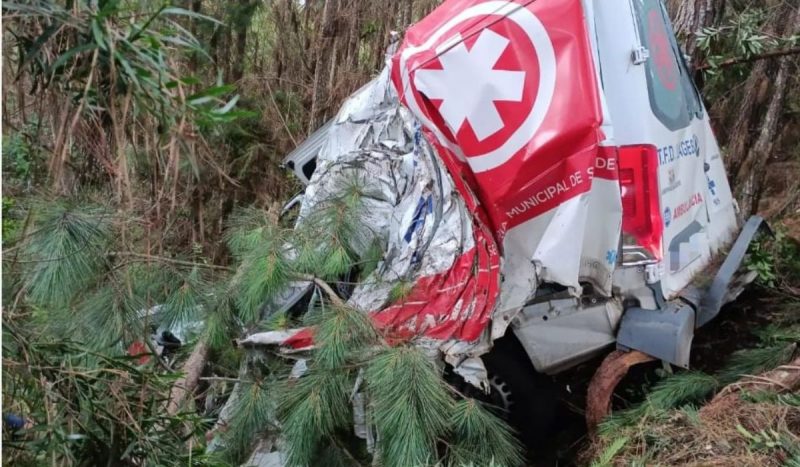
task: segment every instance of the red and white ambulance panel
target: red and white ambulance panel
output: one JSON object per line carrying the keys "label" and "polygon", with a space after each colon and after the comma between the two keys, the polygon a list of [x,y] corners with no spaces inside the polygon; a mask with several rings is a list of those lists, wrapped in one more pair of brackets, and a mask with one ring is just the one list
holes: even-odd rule
{"label": "red and white ambulance panel", "polygon": [[407,31],[404,41],[392,60],[392,78],[400,99],[423,124],[425,132],[436,147],[464,197],[478,199],[473,207],[476,216],[488,224],[501,246],[503,257],[503,282],[498,310],[518,308],[528,300],[542,280],[579,289],[579,279],[593,279],[600,289],[610,293],[610,279],[616,259],[621,219],[621,206],[614,151],[600,146],[606,138],[602,131],[603,109],[587,22],[581,0],[552,2],[455,0],[447,2]]}

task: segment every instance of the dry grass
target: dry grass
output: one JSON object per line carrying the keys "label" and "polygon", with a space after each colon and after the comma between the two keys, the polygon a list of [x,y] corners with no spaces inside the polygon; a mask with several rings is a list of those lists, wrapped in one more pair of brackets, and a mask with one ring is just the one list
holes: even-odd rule
{"label": "dry grass", "polygon": [[[792,362],[758,376],[746,376],[741,380],[724,388],[707,404],[698,410],[692,407],[663,411],[647,408],[634,425],[605,430],[581,457],[586,461],[594,459],[593,465],[627,465],[736,466],[771,466],[798,465],[800,458],[800,356]],[[619,440],[626,437],[626,442],[620,448]]]}
{"label": "dry grass", "polygon": [[[754,402],[733,395],[709,407],[713,410],[676,410],[650,418],[645,418],[637,425],[615,435],[602,437],[588,449],[585,459],[596,459],[613,440],[625,436],[629,440],[613,459],[612,465],[756,466],[778,466],[785,465],[790,455],[788,446],[800,446],[800,408],[776,402]],[[772,439],[772,433],[778,433],[783,442],[776,441],[774,446],[768,445],[769,441],[759,442],[756,438],[768,436]]]}

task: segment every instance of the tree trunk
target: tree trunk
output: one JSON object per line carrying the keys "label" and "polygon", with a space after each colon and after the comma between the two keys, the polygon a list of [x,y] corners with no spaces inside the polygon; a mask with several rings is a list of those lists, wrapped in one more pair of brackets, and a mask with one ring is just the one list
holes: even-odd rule
{"label": "tree trunk", "polygon": [[[778,126],[783,109],[792,61],[792,56],[785,56],[778,59],[777,72],[773,74],[768,72],[768,62],[762,61],[757,64],[747,81],[747,92],[740,108],[740,113],[732,132],[730,151],[734,162],[731,166],[736,195],[741,211],[746,215],[755,214],[758,210],[758,205],[763,189],[762,184],[765,176],[767,163],[778,134]],[[769,96],[769,103],[763,118],[755,124],[759,125],[757,141],[750,146],[747,130],[752,127],[754,118],[753,111],[758,100],[756,96],[760,89],[763,96]],[[784,35],[789,36],[800,32],[800,8],[793,13],[785,12]]]}
{"label": "tree trunk", "polygon": [[696,39],[697,35],[702,29],[718,23],[724,12],[725,0],[670,0],[667,5],[673,19],[673,26],[686,54],[690,57],[690,63],[694,68],[701,63],[701,58],[698,52]]}
{"label": "tree trunk", "polygon": [[320,126],[330,91],[327,87],[328,81],[326,79],[330,68],[331,54],[333,52],[334,38],[336,35],[336,17],[338,10],[339,0],[325,0],[322,18],[322,32],[317,47],[311,105],[311,115],[308,132],[310,133]]}
{"label": "tree trunk", "polygon": [[403,0],[403,4],[401,20],[400,27],[401,31],[403,31],[412,24],[413,6],[413,0]]}
{"label": "tree trunk", "polygon": [[[768,107],[761,123],[759,132],[755,143],[746,153],[736,174],[736,195],[741,211],[748,216],[757,213],[764,182],[767,162],[771,154],[778,132],[784,105],[792,57],[786,56],[779,59],[777,72],[772,80],[764,80],[771,83],[772,93],[770,94]],[[788,22],[784,34],[789,36],[800,32],[800,8],[792,14],[787,16]],[[758,76],[767,77],[763,71],[766,67],[766,62],[761,62],[755,67],[762,73]],[[752,92],[748,88],[748,95]]]}
{"label": "tree trunk", "polygon": [[351,71],[357,71],[358,61],[358,54],[360,42],[360,34],[362,10],[360,1],[351,2],[350,8],[348,10],[349,14],[348,21],[347,42],[345,62]]}
{"label": "tree trunk", "polygon": [[282,4],[274,3],[272,10],[273,17],[276,18],[278,30],[286,31],[286,34],[278,34],[273,49],[273,60],[276,78],[279,85],[284,71],[284,51],[288,49],[288,41],[286,37],[289,31],[287,18],[288,14],[288,9],[291,8],[291,3]]}
{"label": "tree trunk", "polygon": [[[199,58],[199,52],[193,52],[191,56],[190,67],[192,74],[196,76],[197,74]],[[202,6],[202,0],[192,0],[191,5],[191,10],[196,14],[201,14]],[[190,21],[190,31],[193,37],[197,37],[197,21]]]}
{"label": "tree trunk", "polygon": [[242,79],[244,71],[245,60],[246,54],[247,32],[250,24],[245,24],[237,34],[236,41],[236,58],[233,63],[233,68],[232,73],[233,81],[238,81]]}

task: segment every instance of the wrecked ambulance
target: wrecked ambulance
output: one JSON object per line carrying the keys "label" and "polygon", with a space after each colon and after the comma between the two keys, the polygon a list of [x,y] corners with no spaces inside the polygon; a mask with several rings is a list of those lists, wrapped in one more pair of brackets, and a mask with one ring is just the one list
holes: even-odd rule
{"label": "wrecked ambulance", "polygon": [[[717,314],[754,277],[738,272],[749,244],[763,223],[757,216],[741,223],[709,117],[674,35],[665,8],[659,0],[562,0],[554,1],[448,0],[406,32],[389,53],[385,70],[346,101],[337,115],[288,156],[285,163],[307,186],[299,200],[298,230],[320,202],[334,195],[354,171],[364,174],[370,196],[365,215],[373,233],[385,243],[385,255],[378,268],[349,294],[347,303],[371,315],[378,326],[438,353],[466,382],[491,393],[511,412],[535,411],[542,374],[554,374],[614,348],[632,350],[687,368],[693,333]],[[240,345],[271,345],[294,350],[313,347],[313,332],[308,329],[251,334]],[[413,283],[407,298],[395,303],[390,300],[392,284],[402,279]],[[297,302],[311,287],[300,284],[286,296],[284,307]]]}

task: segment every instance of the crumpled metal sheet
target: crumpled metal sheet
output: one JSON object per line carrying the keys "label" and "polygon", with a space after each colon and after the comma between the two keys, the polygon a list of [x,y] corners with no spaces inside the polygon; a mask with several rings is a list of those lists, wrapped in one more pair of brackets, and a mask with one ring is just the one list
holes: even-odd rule
{"label": "crumpled metal sheet", "polygon": [[[335,120],[317,162],[317,168],[307,188],[296,228],[300,230],[327,199],[340,195],[344,187],[357,177],[365,194],[362,223],[369,227],[372,237],[356,239],[353,249],[361,254],[376,237],[386,246],[384,258],[375,271],[357,286],[347,302],[355,308],[370,313],[376,324],[393,339],[411,340],[424,337],[443,343],[451,340],[477,343],[487,327],[499,285],[499,256],[493,240],[479,225],[437,155],[424,137],[416,118],[398,102],[390,83],[387,69],[345,103]],[[294,347],[307,347],[313,336],[308,330],[288,331],[291,336],[283,342]],[[391,291],[400,282],[411,284],[409,293],[395,303],[390,302]],[[239,342],[244,345],[275,341],[277,334],[262,333]]]}

